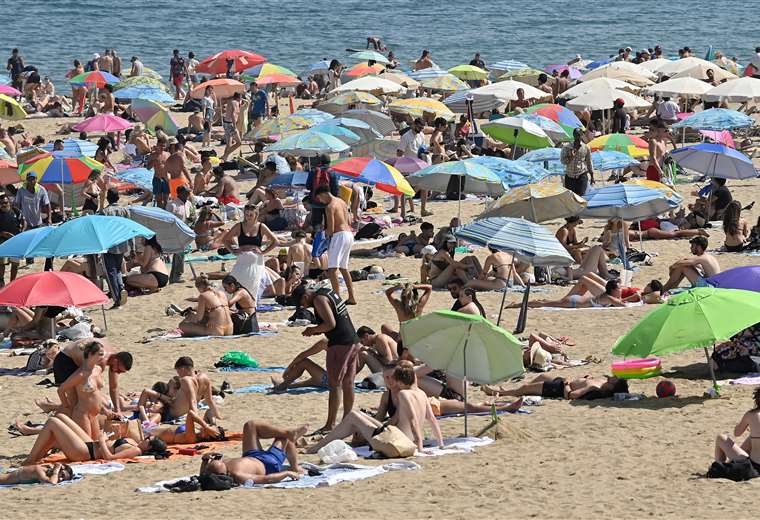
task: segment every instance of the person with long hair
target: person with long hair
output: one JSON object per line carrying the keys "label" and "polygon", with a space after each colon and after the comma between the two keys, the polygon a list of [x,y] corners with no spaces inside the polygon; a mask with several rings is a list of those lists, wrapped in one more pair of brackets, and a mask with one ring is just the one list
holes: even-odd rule
{"label": "person with long hair", "polygon": [[193,228],[196,235],[195,243],[199,250],[206,251],[217,249],[223,245],[224,230],[225,222],[208,206],[203,206],[200,211]]}
{"label": "person with long hair", "polygon": [[741,217],[741,205],[738,201],[733,200],[726,206],[723,218],[723,229],[726,235],[724,244],[725,248],[728,252],[739,252],[743,250],[750,233],[750,229],[747,220]]}
{"label": "person with long hair", "polygon": [[97,170],[92,170],[84,184],[82,192],[84,199],[82,210],[82,214],[93,214],[99,211],[101,207],[101,194],[102,190],[100,185],[101,177],[101,172]]}
{"label": "person with long hair", "polygon": [[150,292],[156,292],[167,285],[169,281],[169,274],[162,257],[163,251],[155,236],[145,241],[142,253],[137,255],[135,260],[136,264],[140,266],[140,273],[132,273],[127,276],[124,281],[125,286],[138,290],[144,290]]}
{"label": "person with long hair", "polygon": [[717,436],[715,443],[715,461],[721,463],[726,461],[735,462],[749,459],[755,471],[760,473],[760,385],[753,392],[753,408],[746,412],[734,429],[734,436],[739,437],[749,430],[749,435],[740,445],[726,433],[722,433]]}
{"label": "person with long hair", "polygon": [[196,277],[195,286],[199,293],[196,311],[191,311],[187,317],[178,325],[184,336],[228,336],[233,334],[233,325],[230,310],[224,298],[214,289],[205,273]]}
{"label": "person with long hair", "polygon": [[[279,245],[278,239],[267,226],[259,221],[258,216],[258,208],[254,205],[249,204],[244,207],[243,216],[243,221],[236,224],[227,232],[223,239],[226,248],[234,253],[245,252],[252,252],[265,255]],[[265,238],[267,242],[267,246],[263,246]]]}
{"label": "person with long hair", "polygon": [[486,317],[485,311],[482,305],[477,298],[477,293],[473,288],[465,287],[460,293],[458,299],[461,306],[457,312],[466,314],[479,315],[483,317]]}
{"label": "person with long hair", "polygon": [[90,438],[96,438],[100,431],[100,427],[97,418],[104,406],[105,398],[102,392],[104,385],[102,364],[106,354],[104,347],[101,343],[93,341],[83,345],[83,363],[75,373],[64,381],[58,388],[57,392],[61,402],[61,407],[82,429]]}
{"label": "person with long hair", "polygon": [[[233,334],[245,334],[253,332],[258,332],[259,328],[256,316],[256,306],[255,299],[248,290],[232,275],[227,275],[222,281],[222,286],[227,296],[227,304],[230,309],[233,326]],[[231,312],[234,307],[235,312]]]}

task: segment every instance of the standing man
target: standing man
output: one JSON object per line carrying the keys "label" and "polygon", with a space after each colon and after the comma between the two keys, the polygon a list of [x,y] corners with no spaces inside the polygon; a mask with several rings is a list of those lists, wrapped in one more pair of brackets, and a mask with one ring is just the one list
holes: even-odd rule
{"label": "standing man", "polygon": [[[412,127],[400,137],[399,149],[404,157],[418,159],[420,149],[424,148],[425,142],[424,134],[425,122],[420,118],[416,118],[413,123]],[[428,193],[426,189],[420,192],[421,216],[431,216],[433,213],[426,210],[427,197]],[[405,195],[400,195],[401,211],[401,217],[404,218],[406,214],[405,205]],[[392,212],[398,209],[399,198],[395,198]],[[410,202],[411,211],[414,212],[414,203],[412,198]]]}
{"label": "standing man", "polygon": [[589,181],[594,184],[594,175],[590,149],[581,141],[582,131],[576,127],[573,132],[574,141],[565,145],[562,149],[560,159],[566,170],[564,180],[564,186],[578,195],[582,197],[585,193],[588,187]]}
{"label": "standing man", "polygon": [[[180,185],[176,191],[176,197],[172,199],[166,209],[185,223],[191,225],[194,223],[196,215],[195,206],[190,200],[190,191],[188,187],[184,185]],[[181,283],[184,270],[184,252],[178,252],[173,254],[169,279],[169,283]]]}
{"label": "standing man", "polygon": [[485,70],[486,65],[485,63],[481,58],[480,52],[476,52],[473,59],[469,62],[469,64]]}
{"label": "standing man", "polygon": [[252,82],[250,87],[251,101],[249,129],[252,124],[256,129],[260,126],[262,119],[268,117],[269,107],[269,101],[267,93],[259,88],[256,82]]}
{"label": "standing man", "polygon": [[314,291],[301,284],[292,293],[293,300],[297,302],[299,307],[314,309],[317,322],[317,326],[307,327],[301,334],[307,337],[324,334],[327,340],[326,365],[329,392],[328,405],[328,415],[324,427],[319,431],[323,433],[332,430],[335,425],[342,392],[343,408],[343,418],[351,412],[354,402],[354,382],[356,371],[356,359],[361,347],[354,327],[345,304],[333,290],[325,288]]}
{"label": "standing man", "polygon": [[[11,202],[6,193],[0,193],[0,245],[23,230],[24,226],[24,222],[21,213],[18,209],[11,206]],[[15,280],[17,275],[19,264],[19,260],[10,258],[9,261],[11,266],[10,279],[11,282]],[[0,287],[5,286],[5,258],[0,258]]]}
{"label": "standing man", "polygon": [[225,134],[225,149],[221,158],[222,162],[226,161],[232,153],[240,147],[242,143],[241,137],[238,128],[238,122],[240,115],[240,102],[241,96],[240,92],[235,92],[233,96],[227,100],[223,120],[223,126]]}
{"label": "standing man", "polygon": [[105,49],[103,55],[99,58],[98,62],[99,70],[107,72],[112,73],[113,64],[113,60],[110,54],[112,52],[108,49]]}
{"label": "standing man", "polygon": [[564,69],[560,74],[558,79],[554,80],[553,91],[553,97],[558,100],[558,104],[564,106],[567,100],[559,98],[560,94],[564,93],[568,89],[569,85],[569,69]]}
{"label": "standing man", "polygon": [[[125,290],[122,275],[122,266],[125,254],[129,253],[132,247],[132,240],[116,245],[103,254],[103,258],[109,283],[109,289],[112,290],[111,298],[114,303],[111,309],[116,309],[124,305],[127,300],[127,293]],[[115,216],[129,218],[129,211],[126,207],[118,205],[120,196],[117,188],[108,188],[106,195],[106,200],[108,204],[100,213],[107,216]]]}
{"label": "standing man", "polygon": [[6,70],[10,71],[10,75],[12,82],[12,87],[23,92],[22,85],[21,75],[25,67],[23,57],[19,54],[19,50],[13,47],[11,55],[7,61],[7,65]]}
{"label": "standing man", "polygon": [[170,61],[170,74],[175,90],[175,99],[179,100],[183,98],[184,94],[184,91],[182,87],[185,79],[186,71],[185,59],[179,54],[179,50],[175,49],[173,51],[173,56]]}
{"label": "standing man", "polygon": [[158,139],[154,149],[148,157],[147,168],[154,170],[154,175],[152,183],[153,193],[157,206],[163,209],[166,205],[168,201],[169,191],[169,182],[166,162],[171,155],[165,150],[166,144],[166,140],[162,137]]}
{"label": "standing man", "polygon": [[166,161],[166,169],[169,179],[169,189],[171,196],[175,196],[177,192],[177,188],[182,185],[191,186],[193,183],[186,165],[183,146],[173,137],[169,139],[169,151],[170,155]]}
{"label": "standing man", "polygon": [[328,186],[324,185],[317,188],[315,194],[316,200],[321,204],[325,205],[326,227],[325,234],[329,241],[328,254],[328,273],[333,290],[336,294],[340,295],[340,287],[338,277],[338,269],[347,287],[348,295],[347,305],[356,305],[356,301],[349,269],[349,264],[351,248],[354,242],[354,238],[350,223],[349,211],[345,202],[340,198],[332,195]]}
{"label": "standing man", "polygon": [[646,179],[654,181],[661,182],[664,174],[663,167],[666,154],[666,141],[670,136],[666,124],[658,119],[650,130],[649,139],[649,165],[646,171]]}
{"label": "standing man", "polygon": [[112,74],[118,78],[122,77],[121,76],[122,70],[122,62],[121,58],[118,54],[116,49],[111,49],[112,65]]}
{"label": "standing man", "polygon": [[[316,194],[317,189],[324,185],[328,186],[331,194],[337,196],[339,192],[339,184],[335,175],[331,174],[329,170],[331,161],[328,155],[324,154],[319,157],[320,165],[308,175],[305,186],[309,191],[309,196],[312,208],[311,213],[312,236],[316,237],[318,233],[324,229],[325,209],[323,205],[317,201]],[[269,167],[271,156],[265,164],[265,168]]]}
{"label": "standing man", "polygon": [[[34,229],[46,225],[50,225],[50,221],[52,213],[48,194],[46,189],[37,183],[37,173],[28,171],[24,185],[18,189],[15,199],[15,205],[21,212],[21,214],[27,225],[27,229]],[[45,271],[53,270],[53,263],[52,258],[45,259]],[[43,213],[45,213],[45,218],[43,223]]]}

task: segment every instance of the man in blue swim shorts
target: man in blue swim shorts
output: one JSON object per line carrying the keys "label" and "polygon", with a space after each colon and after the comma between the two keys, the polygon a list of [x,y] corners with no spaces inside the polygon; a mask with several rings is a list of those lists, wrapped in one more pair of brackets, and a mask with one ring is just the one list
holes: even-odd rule
{"label": "man in blue swim shorts", "polygon": [[721,269],[717,260],[714,256],[706,252],[708,245],[708,241],[706,237],[702,236],[698,236],[690,239],[690,247],[692,256],[687,257],[680,260],[671,265],[669,269],[669,278],[663,287],[663,292],[665,292],[678,287],[682,280],[687,279],[690,283],[692,287],[711,287],[707,279],[721,272]]}
{"label": "man in blue swim shorts", "polygon": [[[203,456],[200,471],[201,475],[215,474],[230,475],[237,484],[243,484],[250,481],[254,484],[263,484],[276,483],[289,478],[297,481],[300,477],[297,455],[296,441],[306,433],[307,427],[303,426],[297,429],[282,429],[269,424],[250,420],[244,424],[242,446],[242,457],[225,459],[221,453],[211,453]],[[266,451],[260,443],[260,439],[275,439]],[[291,470],[283,470],[283,462],[287,459]]]}

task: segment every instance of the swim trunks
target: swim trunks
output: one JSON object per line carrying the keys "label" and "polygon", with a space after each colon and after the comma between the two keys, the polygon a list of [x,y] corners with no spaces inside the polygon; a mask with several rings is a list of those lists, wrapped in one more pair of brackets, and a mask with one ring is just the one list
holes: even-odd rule
{"label": "swim trunks", "polygon": [[545,398],[564,398],[564,392],[565,378],[558,377],[550,381],[543,382],[541,396]]}
{"label": "swim trunks", "polygon": [[692,288],[699,288],[712,287],[712,286],[704,277],[700,276],[699,278],[692,283]]}
{"label": "swim trunks", "polygon": [[78,370],[79,367],[76,364],[69,356],[62,352],[60,352],[55,356],[53,363],[53,372],[55,385],[59,386]]}
{"label": "swim trunks", "polygon": [[330,240],[330,244],[328,250],[328,268],[348,269],[351,249],[354,242],[353,234],[349,231],[341,231],[333,234]]}
{"label": "swim trunks", "polygon": [[169,183],[167,179],[163,178],[155,177],[154,175],[152,182],[152,186],[154,195],[169,194]]}
{"label": "swim trunks", "polygon": [[264,466],[266,475],[283,471],[283,463],[286,459],[286,455],[283,450],[275,446],[270,446],[269,450],[250,450],[243,453],[242,456],[253,458],[260,461]]}

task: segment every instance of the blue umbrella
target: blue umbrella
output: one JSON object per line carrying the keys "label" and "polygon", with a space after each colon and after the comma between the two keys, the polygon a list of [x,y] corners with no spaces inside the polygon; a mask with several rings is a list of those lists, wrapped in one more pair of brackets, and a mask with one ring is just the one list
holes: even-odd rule
{"label": "blue umbrella", "polygon": [[327,74],[330,64],[330,60],[321,60],[311,64],[302,72],[301,77],[306,77],[310,75],[317,74]]}
{"label": "blue umbrella", "polygon": [[28,254],[32,257],[56,257],[105,253],[110,248],[139,236],[149,238],[155,235],[153,231],[138,223],[126,218],[111,216],[90,215],[70,220],[59,226],[41,240],[37,244]]}
{"label": "blue umbrella", "polygon": [[33,256],[29,253],[34,250],[38,243],[56,228],[49,226],[45,226],[29,230],[23,232],[10,238],[0,245],[0,256],[11,258],[25,258]]}
{"label": "blue umbrella", "polygon": [[320,124],[334,118],[332,114],[316,109],[310,108],[303,108],[296,111],[294,115],[301,116],[307,118],[311,120],[316,124]]}
{"label": "blue umbrella", "polygon": [[300,187],[305,186],[308,176],[308,172],[302,171],[297,172],[283,173],[278,175],[270,182],[269,186],[278,188],[287,187]]}
{"label": "blue umbrella", "polygon": [[449,75],[449,71],[442,69],[433,67],[411,72],[406,75],[419,82],[428,79],[436,78]]}
{"label": "blue umbrella", "polygon": [[523,62],[512,60],[502,60],[495,63],[490,64],[485,67],[489,70],[494,70],[506,72],[519,69],[528,68],[529,66]]}
{"label": "blue umbrella", "polygon": [[[63,150],[58,153],[62,155],[65,154],[72,157],[83,156],[94,157],[97,150],[97,145],[89,141],[85,140],[71,138],[63,139]],[[44,151],[53,152],[54,143],[50,142],[41,147]]]}
{"label": "blue umbrella", "polygon": [[152,169],[140,168],[132,168],[116,173],[115,176],[122,181],[132,184],[144,190],[151,191],[153,190],[152,181],[154,176],[154,172]]}
{"label": "blue umbrella", "polygon": [[484,156],[479,156],[467,160],[468,161],[488,167],[501,178],[502,182],[511,188],[536,183],[554,174],[547,170],[537,163],[523,162],[519,160],[511,160],[498,157]]}
{"label": "blue umbrella", "polygon": [[0,84],[5,85],[10,85],[12,82],[10,76],[2,74],[0,74]]}
{"label": "blue umbrella", "polygon": [[309,131],[314,131],[330,135],[336,137],[342,141],[349,145],[358,143],[362,138],[356,133],[342,126],[336,125],[332,125],[325,123],[310,128]]}
{"label": "blue umbrella", "polygon": [[555,174],[564,175],[565,169],[560,160],[561,149],[557,148],[543,148],[541,149],[533,150],[525,154],[518,159],[518,161],[541,165],[545,169]]}
{"label": "blue umbrella", "polygon": [[135,99],[154,101],[159,103],[170,104],[174,103],[174,98],[162,89],[157,87],[138,85],[117,90],[114,95],[118,99],[137,100]]}
{"label": "blue umbrella", "polygon": [[180,253],[185,251],[186,246],[192,242],[196,236],[195,232],[184,222],[172,213],[163,209],[157,207],[139,206],[132,205],[125,208],[129,211],[129,218],[134,221],[144,226],[156,234],[156,238],[165,253]]}
{"label": "blue umbrella", "polygon": [[729,179],[746,179],[758,177],[758,173],[751,159],[737,150],[721,144],[711,143],[703,143],[674,150],[669,154],[676,163],[683,167],[710,177]]}
{"label": "blue umbrella", "polygon": [[[344,117],[336,117],[320,123],[316,126],[311,128],[310,130],[325,131],[324,128],[328,126],[337,126],[346,128],[355,134],[360,138],[360,143],[366,143],[377,139],[381,139],[382,135],[378,132],[374,130],[370,124],[362,120]],[[330,134],[332,135],[341,136],[334,134]]]}
{"label": "blue umbrella", "polygon": [[599,150],[601,151],[592,152],[591,156],[593,165],[595,169],[602,171],[619,169],[636,164],[639,164],[639,161],[624,153],[615,151]]}
{"label": "blue umbrella", "polygon": [[734,110],[717,108],[712,108],[695,114],[683,120],[672,125],[672,128],[690,128],[700,130],[713,130],[717,131],[748,127],[753,125],[754,121],[750,116]]}
{"label": "blue umbrella", "polygon": [[593,218],[618,218],[631,221],[651,218],[676,208],[679,204],[678,200],[668,196],[665,192],[655,189],[645,187],[640,185],[619,183],[588,191],[584,197],[587,201],[587,206],[579,216]]}
{"label": "blue umbrella", "polygon": [[607,59],[597,60],[590,63],[586,65],[586,69],[591,70],[595,69],[604,65],[606,65],[612,62],[614,58],[609,58]]}
{"label": "blue umbrella", "polygon": [[305,131],[301,133],[295,134],[284,138],[264,149],[268,152],[289,152],[298,155],[310,157],[317,156],[323,153],[339,153],[348,150],[350,147],[338,138],[322,132]]}

